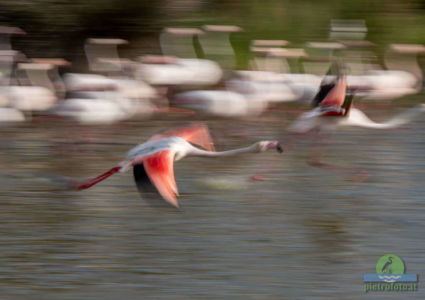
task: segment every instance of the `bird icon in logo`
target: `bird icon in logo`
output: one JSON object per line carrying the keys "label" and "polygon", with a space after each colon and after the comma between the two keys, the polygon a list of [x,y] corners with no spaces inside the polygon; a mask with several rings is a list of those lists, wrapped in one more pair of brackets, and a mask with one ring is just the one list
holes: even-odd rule
{"label": "bird icon in logo", "polygon": [[392,258],[393,257],[389,256],[387,261],[383,266],[381,270],[381,273],[384,274],[392,274],[392,262],[393,264]]}

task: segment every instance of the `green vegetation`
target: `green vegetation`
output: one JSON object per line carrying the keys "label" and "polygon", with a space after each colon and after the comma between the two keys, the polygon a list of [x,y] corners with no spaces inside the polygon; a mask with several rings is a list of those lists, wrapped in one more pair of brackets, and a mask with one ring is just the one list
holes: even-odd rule
{"label": "green vegetation", "polygon": [[249,40],[254,39],[286,39],[292,41],[295,46],[310,40],[326,40],[328,36],[329,23],[331,19],[365,19],[369,30],[367,39],[381,46],[391,42],[406,43],[425,43],[425,0],[326,0],[322,1],[312,0],[211,0],[207,1],[195,0],[136,0],[130,1],[110,0],[4,0],[0,4],[0,23],[17,26],[28,32],[27,36],[17,39],[17,45],[23,47],[29,56],[60,56],[72,59],[81,54],[83,41],[88,37],[122,37],[138,45],[145,39],[151,39],[165,26],[200,26],[206,24],[234,24],[244,28],[245,32],[233,35],[232,42],[242,61],[246,58]]}

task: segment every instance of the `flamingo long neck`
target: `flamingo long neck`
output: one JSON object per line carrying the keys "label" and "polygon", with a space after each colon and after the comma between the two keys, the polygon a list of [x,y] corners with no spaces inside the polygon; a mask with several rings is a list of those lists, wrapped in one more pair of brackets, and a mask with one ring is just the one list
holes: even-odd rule
{"label": "flamingo long neck", "polygon": [[345,120],[347,125],[351,125],[372,128],[382,129],[386,129],[395,128],[403,125],[411,121],[420,114],[425,111],[425,107],[421,104],[421,105],[411,108],[395,116],[391,119],[387,121],[382,123],[378,123],[373,121],[367,117],[364,113],[356,109],[351,111],[349,117]]}
{"label": "flamingo long neck", "polygon": [[194,156],[215,157],[219,157],[232,156],[244,153],[254,152],[258,152],[258,150],[256,146],[256,144],[254,144],[248,147],[240,148],[224,151],[219,152],[215,152],[207,151],[196,148],[192,149],[192,150],[189,154],[189,155]]}

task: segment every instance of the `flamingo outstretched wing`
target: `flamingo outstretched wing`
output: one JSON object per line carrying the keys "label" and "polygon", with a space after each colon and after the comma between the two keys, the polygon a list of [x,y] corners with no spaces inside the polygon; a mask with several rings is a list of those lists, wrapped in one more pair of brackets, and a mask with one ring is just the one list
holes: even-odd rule
{"label": "flamingo outstretched wing", "polygon": [[[164,150],[153,154],[147,157],[143,161],[143,166],[146,173],[150,181],[156,188],[165,201],[176,207],[179,207],[179,204],[176,195],[178,195],[177,187],[174,176],[173,164],[174,162],[174,152],[169,150]],[[138,188],[142,187],[146,182],[146,175],[141,174],[140,167],[137,171],[137,177],[135,169],[135,178]]]}
{"label": "flamingo outstretched wing", "polygon": [[209,151],[215,151],[211,136],[209,135],[208,127],[202,124],[194,124],[194,125],[172,129],[161,134],[156,135],[152,137],[149,141],[154,141],[166,137],[175,136],[180,137],[191,143],[195,144]]}
{"label": "flamingo outstretched wing", "polygon": [[345,76],[338,78],[336,83],[334,87],[330,90],[324,99],[320,102],[319,106],[322,107],[342,107],[344,103],[346,94],[346,90],[347,84]]}

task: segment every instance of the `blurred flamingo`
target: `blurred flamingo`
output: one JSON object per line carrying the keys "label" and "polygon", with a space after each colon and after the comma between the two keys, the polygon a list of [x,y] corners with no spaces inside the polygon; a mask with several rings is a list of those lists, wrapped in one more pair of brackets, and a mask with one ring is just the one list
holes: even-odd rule
{"label": "blurred flamingo", "polygon": [[53,91],[39,83],[47,81],[50,84],[48,72],[54,69],[55,65],[49,63],[32,61],[28,63],[28,59],[21,52],[10,50],[2,50],[0,53],[0,81],[3,85],[0,90],[3,100],[0,100],[0,105],[7,106],[13,109],[29,113],[37,111],[44,111],[50,108],[56,102],[57,98]]}
{"label": "blurred flamingo", "polygon": [[191,109],[211,116],[228,117],[242,117],[259,115],[267,109],[267,102],[262,98],[262,94],[254,92],[252,93],[246,94],[225,90],[195,90],[181,93],[174,95],[173,102],[186,109]]}
{"label": "blurred flamingo", "polygon": [[141,79],[156,87],[167,86],[201,86],[217,84],[221,79],[223,74],[221,68],[216,62],[206,59],[198,59],[194,46],[194,38],[204,34],[202,30],[194,28],[165,28],[160,36],[160,44],[163,55],[148,55],[140,58],[140,63],[135,68],[135,77]]}
{"label": "blurred flamingo", "polygon": [[332,129],[344,126],[353,126],[378,129],[387,129],[399,127],[409,122],[416,116],[425,111],[425,105],[421,104],[415,107],[411,108],[387,121],[381,123],[375,122],[370,119],[360,110],[352,107],[353,93],[347,96],[347,80],[345,75],[338,75],[334,83],[326,83],[326,77],[318,93],[313,101],[314,109],[308,112],[303,114],[289,127],[289,131],[300,133],[308,132],[317,129]]}
{"label": "blurred flamingo", "polygon": [[318,93],[313,101],[313,105],[316,106],[313,110],[302,115],[288,128],[291,132],[299,133],[314,132],[317,139],[309,160],[309,164],[313,166],[338,171],[353,171],[356,173],[353,179],[361,182],[369,176],[365,172],[356,168],[350,168],[331,164],[327,164],[320,162],[320,158],[324,152],[323,148],[325,140],[319,134],[320,129],[333,129],[344,126],[355,126],[367,128],[384,129],[395,128],[407,123],[420,113],[425,111],[425,105],[421,104],[418,106],[410,109],[386,122],[378,123],[371,120],[361,111],[352,107],[353,93],[347,96],[347,83],[346,76],[338,70],[339,74],[336,77],[334,82],[329,82],[328,75],[323,81]]}
{"label": "blurred flamingo", "polygon": [[[260,141],[248,147],[219,152],[215,152],[214,148],[210,135],[206,126],[199,124],[170,130],[162,134],[155,135],[146,142],[137,146],[128,152],[126,160],[97,177],[78,183],[73,183],[73,187],[79,190],[87,189],[117,172],[127,172],[132,166],[137,187],[141,193],[150,189],[154,186],[165,201],[174,206],[180,207],[177,199],[178,191],[174,176],[173,163],[187,156],[219,157],[236,155],[248,152],[263,152],[270,149],[275,149],[279,152],[284,152],[278,141]],[[192,144],[198,145],[206,150],[195,147]]]}
{"label": "blurred flamingo", "polygon": [[6,122],[4,123],[13,122],[21,122],[25,121],[25,117],[23,113],[20,111],[14,108],[2,107],[0,107],[0,123]]}

